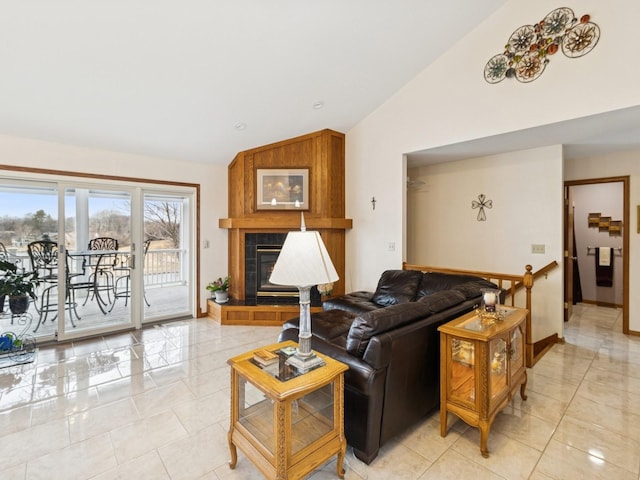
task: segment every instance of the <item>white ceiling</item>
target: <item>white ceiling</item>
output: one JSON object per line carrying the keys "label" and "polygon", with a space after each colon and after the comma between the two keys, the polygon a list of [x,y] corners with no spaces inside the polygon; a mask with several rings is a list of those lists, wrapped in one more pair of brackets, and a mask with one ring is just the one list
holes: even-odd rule
{"label": "white ceiling", "polygon": [[[228,164],[238,151],[326,128],[347,132],[506,0],[471,2],[467,0],[209,0],[0,0],[0,133],[84,146],[195,161]],[[313,109],[315,102],[323,102],[324,108]],[[233,127],[240,123],[247,125],[243,131]]]}
{"label": "white ceiling", "polygon": [[[104,149],[226,165],[240,151],[326,128],[346,132],[502,5],[506,0],[288,0],[0,0],[0,133]],[[460,155],[477,156],[490,151],[496,139],[454,145],[410,156],[412,162],[439,161]],[[502,151],[522,148],[533,137],[517,134],[501,137]],[[573,130],[569,124],[544,132],[552,143],[564,143]],[[622,136],[639,138],[640,127]],[[611,135],[600,139],[601,144],[613,143]],[[575,145],[595,140],[588,136]],[[312,108],[319,101],[324,108]]]}

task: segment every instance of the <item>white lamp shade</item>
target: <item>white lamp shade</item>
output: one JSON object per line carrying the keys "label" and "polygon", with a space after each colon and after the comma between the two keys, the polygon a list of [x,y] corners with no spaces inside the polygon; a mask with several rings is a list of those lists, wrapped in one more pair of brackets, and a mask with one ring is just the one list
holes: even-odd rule
{"label": "white lamp shade", "polygon": [[319,232],[302,230],[288,233],[269,280],[272,284],[296,286],[310,286],[338,281],[339,277],[323,242]]}

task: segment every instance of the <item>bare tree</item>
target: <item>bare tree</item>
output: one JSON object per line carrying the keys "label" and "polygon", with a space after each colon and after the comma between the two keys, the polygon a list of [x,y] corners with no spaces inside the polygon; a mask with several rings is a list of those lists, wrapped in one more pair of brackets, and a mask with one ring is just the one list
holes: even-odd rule
{"label": "bare tree", "polygon": [[144,206],[145,230],[147,238],[164,239],[170,240],[173,248],[180,248],[181,206],[180,202],[154,201],[145,201]]}

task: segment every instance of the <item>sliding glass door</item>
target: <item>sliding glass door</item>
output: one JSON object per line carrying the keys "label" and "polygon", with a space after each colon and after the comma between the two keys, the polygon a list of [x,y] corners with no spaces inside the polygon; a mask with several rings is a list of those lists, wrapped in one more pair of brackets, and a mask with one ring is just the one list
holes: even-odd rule
{"label": "sliding glass door", "polygon": [[[27,314],[17,317],[8,311],[8,301],[1,304],[4,309],[0,314],[0,330],[33,335],[42,340],[69,339],[140,327],[147,322],[195,316],[194,262],[195,240],[195,226],[194,190],[187,188],[147,188],[122,182],[27,181],[0,177],[0,253],[5,248],[10,258],[23,271],[39,270],[41,279]],[[43,256],[45,264],[40,266],[38,256]]]}

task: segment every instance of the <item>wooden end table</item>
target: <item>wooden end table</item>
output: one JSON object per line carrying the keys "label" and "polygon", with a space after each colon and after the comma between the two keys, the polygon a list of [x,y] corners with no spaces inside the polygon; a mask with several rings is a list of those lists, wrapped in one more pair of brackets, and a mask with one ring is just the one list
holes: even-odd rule
{"label": "wooden end table", "polygon": [[238,447],[266,478],[281,480],[302,478],[322,465],[333,456],[337,454],[337,473],[340,478],[344,477],[343,463],[346,450],[346,440],[344,434],[344,411],[343,402],[344,374],[348,366],[331,358],[315,352],[326,364],[305,373],[300,373],[286,363],[287,356],[280,351],[285,347],[297,347],[296,342],[288,341],[259,348],[279,353],[279,361],[266,367],[261,367],[253,360],[254,350],[227,360],[231,370],[231,417],[228,437],[231,459],[229,463],[230,468],[236,468]]}

